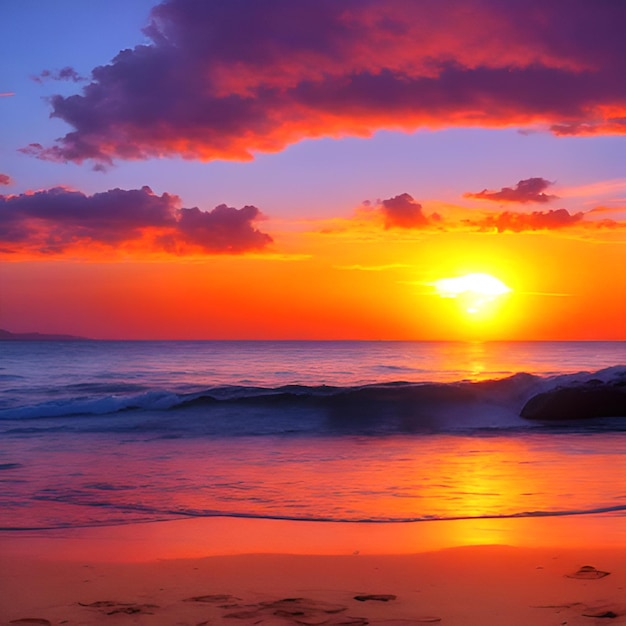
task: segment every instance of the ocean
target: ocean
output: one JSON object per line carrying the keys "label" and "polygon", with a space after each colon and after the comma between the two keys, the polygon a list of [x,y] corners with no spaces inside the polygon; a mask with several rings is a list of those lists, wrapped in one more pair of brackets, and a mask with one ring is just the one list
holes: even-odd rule
{"label": "ocean", "polygon": [[126,341],[24,342],[0,342],[0,530],[14,533],[208,517],[235,517],[339,522],[416,523],[439,520],[604,514],[614,516],[626,515],[626,419],[610,418],[545,422],[520,418],[522,406],[539,393],[588,381],[626,381],[626,342],[496,342],[490,343],[314,341]]}

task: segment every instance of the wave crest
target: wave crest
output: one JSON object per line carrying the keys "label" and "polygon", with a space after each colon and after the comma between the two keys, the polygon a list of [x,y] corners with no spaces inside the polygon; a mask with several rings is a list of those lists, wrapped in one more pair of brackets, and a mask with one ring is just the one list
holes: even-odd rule
{"label": "wave crest", "polygon": [[547,377],[521,373],[504,378],[477,382],[435,383],[396,382],[355,386],[325,386],[287,385],[274,387],[234,386],[213,387],[189,393],[177,393],[163,389],[154,389],[136,393],[108,394],[98,393],[0,410],[0,419],[13,422],[18,421],[63,418],[73,420],[74,427],[83,418],[90,418],[94,428],[96,418],[108,416],[125,416],[129,424],[149,414],[153,419],[149,428],[169,430],[175,421],[180,434],[264,434],[298,432],[403,432],[456,429],[521,427],[528,424],[519,417],[522,409],[531,397],[561,388],[574,387],[595,381],[616,386],[626,384],[626,366],[616,366],[598,371]]}

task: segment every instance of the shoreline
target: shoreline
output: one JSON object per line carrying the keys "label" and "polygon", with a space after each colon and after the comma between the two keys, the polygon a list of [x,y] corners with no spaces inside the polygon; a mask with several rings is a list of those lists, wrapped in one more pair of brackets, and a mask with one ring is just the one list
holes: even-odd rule
{"label": "shoreline", "polygon": [[[603,625],[612,614],[626,621],[626,545],[624,517],[604,515],[569,518],[530,518],[510,520],[435,522],[401,525],[331,524],[228,519],[194,520],[35,533],[0,533],[0,623],[21,625],[136,624],[162,625],[237,624],[373,624],[404,625],[441,622],[445,626]],[[585,566],[594,569],[570,578]]]}
{"label": "shoreline", "polygon": [[542,547],[573,548],[592,546],[598,549],[626,547],[626,514],[621,511],[615,513],[499,518],[482,518],[389,523],[371,522],[316,522],[221,516],[49,530],[0,531],[0,555],[40,559],[83,560],[86,553],[92,559],[104,562],[133,562],[246,554],[343,555],[359,554],[376,555],[412,554],[475,545],[504,545],[522,548],[538,548]]}

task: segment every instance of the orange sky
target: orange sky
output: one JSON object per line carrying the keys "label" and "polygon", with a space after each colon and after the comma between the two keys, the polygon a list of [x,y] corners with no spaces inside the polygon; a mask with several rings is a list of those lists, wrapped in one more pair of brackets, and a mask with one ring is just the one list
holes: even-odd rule
{"label": "orange sky", "polygon": [[[346,220],[329,232],[308,223],[308,231],[275,236],[274,253],[180,257],[156,255],[91,254],[84,250],[75,258],[15,260],[1,265],[3,289],[12,296],[4,301],[2,315],[14,331],[70,332],[100,338],[229,338],[384,339],[625,339],[626,278],[619,268],[626,267],[626,252],[621,232],[580,229],[564,232],[497,233],[493,232],[386,230],[374,225],[355,225]],[[431,282],[444,277],[462,276],[471,272],[486,272],[503,281],[513,291],[496,299],[482,315],[468,314],[457,299],[439,297]]]}
{"label": "orange sky", "polygon": [[[13,60],[0,92],[3,141],[0,150],[0,327],[15,332],[67,333],[97,338],[451,339],[626,340],[626,103],[623,28],[626,5],[618,3],[513,3],[490,0],[452,0],[448,3],[377,0],[215,3],[186,0],[140,0],[116,5],[116,15],[94,3],[76,10],[72,19],[51,4],[34,18],[19,2],[7,12],[8,27],[0,53]],[[470,314],[465,298],[440,298],[432,283],[473,273],[490,274],[512,290]]]}

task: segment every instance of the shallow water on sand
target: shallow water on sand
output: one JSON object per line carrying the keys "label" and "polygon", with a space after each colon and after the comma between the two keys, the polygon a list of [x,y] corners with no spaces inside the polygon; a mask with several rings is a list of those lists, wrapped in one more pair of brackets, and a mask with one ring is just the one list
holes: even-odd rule
{"label": "shallow water on sand", "polygon": [[626,508],[626,429],[623,422],[580,421],[574,424],[537,425],[518,417],[525,400],[544,389],[583,380],[623,376],[624,343],[510,343],[478,344],[390,342],[129,342],[28,343],[4,344],[0,375],[0,527],[19,531],[223,516],[282,519],[393,523],[439,519],[557,516],[599,513],[622,517]]}
{"label": "shallow water on sand", "polygon": [[522,434],[479,437],[449,435],[366,437],[247,437],[224,439],[144,439],[140,436],[83,436],[75,438],[51,434],[44,441],[37,439],[15,441],[1,474],[2,483],[0,527],[20,529],[71,527],[227,515],[276,519],[397,522],[417,520],[574,514],[605,511],[623,515],[626,510],[625,478],[626,472],[626,433],[594,434]]}

